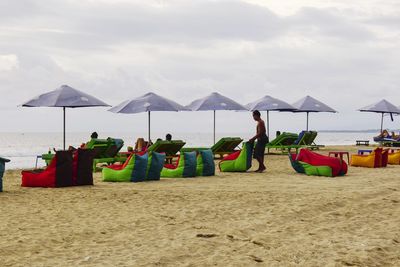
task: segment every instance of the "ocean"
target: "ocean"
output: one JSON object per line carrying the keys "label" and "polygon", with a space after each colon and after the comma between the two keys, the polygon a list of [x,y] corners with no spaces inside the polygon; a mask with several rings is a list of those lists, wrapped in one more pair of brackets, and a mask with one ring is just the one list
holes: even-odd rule
{"label": "ocean", "polygon": [[[11,162],[6,165],[6,169],[32,168],[35,166],[36,156],[45,153],[54,148],[58,149],[62,148],[62,133],[0,133],[0,156],[11,159]],[[354,145],[356,140],[372,140],[374,134],[369,132],[320,132],[316,140],[316,144],[333,145]],[[213,137],[212,133],[173,133],[173,139],[181,139],[185,141],[187,146],[211,146],[213,142]],[[134,146],[135,142],[138,137],[147,137],[146,133],[111,133],[100,133],[99,138],[105,138],[110,137],[121,138],[125,141],[125,145],[122,151],[126,151],[127,146]],[[76,147],[89,140],[90,133],[78,133],[67,133],[67,143]],[[239,136],[246,140],[250,138],[252,133],[218,133],[216,137],[217,141],[220,137],[227,136]],[[153,140],[160,138],[165,139],[165,133],[152,133]],[[38,158],[38,167],[44,166],[44,162]],[[276,137],[273,134],[272,138]]]}

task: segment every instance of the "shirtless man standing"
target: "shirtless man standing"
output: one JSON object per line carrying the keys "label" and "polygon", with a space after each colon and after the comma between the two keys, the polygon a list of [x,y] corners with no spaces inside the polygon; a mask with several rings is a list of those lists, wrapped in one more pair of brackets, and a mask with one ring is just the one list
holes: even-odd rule
{"label": "shirtless man standing", "polygon": [[265,172],[266,168],[264,164],[264,157],[265,147],[268,142],[268,137],[266,134],[266,129],[264,121],[261,119],[261,115],[259,111],[255,110],[254,112],[253,110],[253,119],[257,122],[256,135],[248,141],[253,144],[256,139],[257,143],[254,149],[254,153],[253,157],[257,160],[259,164],[259,168],[255,171],[260,173]]}

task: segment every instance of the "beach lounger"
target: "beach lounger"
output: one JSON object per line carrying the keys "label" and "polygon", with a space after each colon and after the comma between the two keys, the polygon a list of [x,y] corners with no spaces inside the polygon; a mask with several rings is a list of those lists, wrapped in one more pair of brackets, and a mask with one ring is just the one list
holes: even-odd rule
{"label": "beach lounger", "polygon": [[[282,154],[285,154],[289,152],[293,149],[296,151],[296,154],[300,148],[304,148],[307,147],[307,143],[309,139],[310,141],[311,132],[306,131],[302,131],[297,137],[297,138],[292,144],[286,145],[280,145],[276,147],[276,148],[280,150]],[[267,147],[268,149],[268,145],[267,143]]]}
{"label": "beach lounger", "polygon": [[[297,137],[297,139],[291,144],[285,145],[281,144],[277,145],[271,145],[267,144],[266,149],[267,147],[268,153],[270,148],[273,148],[281,150],[281,153],[287,153],[294,149],[298,154],[299,149],[304,148],[308,148],[312,150],[316,150],[322,147],[324,147],[324,145],[317,145],[315,144],[315,140],[318,134],[318,132],[314,131],[302,131]],[[284,137],[286,137],[288,141],[293,141],[295,134],[289,133]]]}
{"label": "beach lounger", "polygon": [[284,132],[281,134],[273,140],[268,143],[267,144],[266,146],[268,154],[270,149],[277,149],[281,150],[286,148],[291,145],[294,145],[296,141],[297,139],[298,141],[299,136],[298,134],[286,132]]}
{"label": "beach lounger", "polygon": [[93,163],[93,151],[86,149],[79,149],[75,152],[69,151],[57,151],[55,155],[46,169],[38,169],[31,171],[22,171],[22,187],[62,187],[84,185],[93,185],[92,167]]}
{"label": "beach lounger", "polygon": [[3,190],[3,177],[5,170],[5,163],[10,162],[10,160],[2,157],[0,157],[0,192],[4,191]]}
{"label": "beach lounger", "polygon": [[[101,169],[96,166],[101,163],[112,164],[118,162],[124,163],[129,155],[119,153],[125,142],[121,139],[113,138],[108,137],[107,139],[92,139],[85,145],[84,149],[89,149],[93,151],[93,172]],[[45,160],[47,166],[50,162],[53,159],[54,155],[53,153],[46,153],[41,156],[43,160]]]}
{"label": "beach lounger", "polygon": [[126,161],[128,156],[128,155],[124,154],[120,154],[119,152],[122,148],[125,142],[121,139],[113,138],[106,138],[107,142],[105,146],[103,144],[99,146],[95,144],[93,147],[94,153],[93,167],[93,171],[96,171],[102,169],[97,167],[98,164],[113,164],[117,162],[121,162],[122,163]]}
{"label": "beach lounger", "polygon": [[225,157],[220,161],[219,166],[221,172],[245,172],[251,168],[252,164],[252,156],[253,152],[254,144],[249,142],[245,142],[244,141],[242,150],[238,151],[235,152]]}
{"label": "beach lounger", "polygon": [[155,143],[148,147],[146,151],[151,152],[165,153],[166,155],[166,159],[168,162],[172,162],[172,159],[177,156],[177,154],[182,148],[186,143],[184,141],[180,140],[173,140],[169,141],[165,140],[159,140],[155,142]]}
{"label": "beach lounger", "polygon": [[199,147],[183,148],[182,151],[185,152],[197,151],[211,149],[212,153],[215,155],[219,155],[220,158],[223,158],[224,155],[232,154],[243,140],[242,138],[238,137],[223,137],[216,143],[211,147],[210,148],[204,147]]}

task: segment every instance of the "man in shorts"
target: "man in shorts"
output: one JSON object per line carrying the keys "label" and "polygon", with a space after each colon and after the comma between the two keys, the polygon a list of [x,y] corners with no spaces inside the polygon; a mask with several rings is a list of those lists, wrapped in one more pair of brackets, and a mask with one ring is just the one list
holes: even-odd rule
{"label": "man in shorts", "polygon": [[257,140],[256,147],[255,145],[253,157],[257,160],[259,164],[259,167],[255,172],[263,173],[266,169],[266,168],[264,164],[264,159],[265,147],[269,140],[268,141],[268,136],[266,135],[266,131],[265,122],[261,119],[261,115],[259,111],[255,110],[254,112],[253,110],[253,119],[257,122],[256,135],[248,141],[253,144],[255,140]]}

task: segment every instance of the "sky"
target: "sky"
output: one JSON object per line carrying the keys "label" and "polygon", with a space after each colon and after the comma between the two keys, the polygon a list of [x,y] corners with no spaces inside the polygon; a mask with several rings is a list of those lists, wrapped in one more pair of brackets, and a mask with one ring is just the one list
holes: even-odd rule
{"label": "sky", "polygon": [[[21,108],[22,103],[40,94],[66,84],[97,97],[111,105],[115,105],[148,92],[154,92],[184,104],[217,91],[245,105],[267,94],[291,103],[307,95],[311,95],[337,110],[337,114],[311,114],[310,127],[317,130],[338,129],[356,130],[380,128],[380,117],[376,114],[361,113],[356,110],[384,98],[400,106],[400,2],[396,0],[320,0],[224,0],[169,0],[130,0],[17,0],[0,2],[0,108],[2,116],[1,132],[62,131],[62,110],[55,108]],[[67,127],[69,131],[83,132],[102,131],[146,132],[147,114],[126,115],[109,113],[105,107],[67,110]],[[153,112],[152,127],[154,132],[212,132],[212,112]],[[217,112],[217,132],[253,132],[255,125],[249,112]],[[305,128],[305,114],[270,113],[271,131],[299,131]],[[386,128],[400,128],[399,117],[392,122],[385,117]]]}

